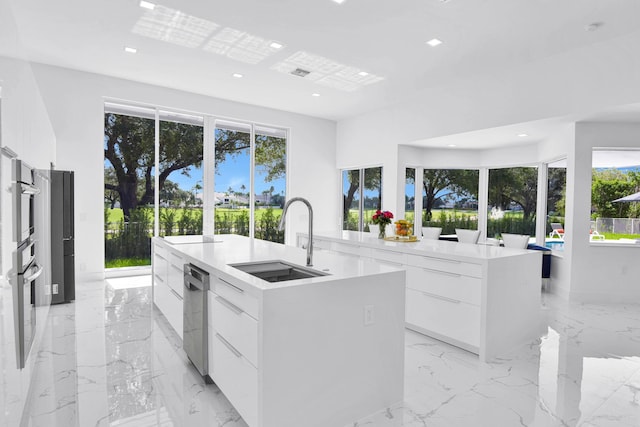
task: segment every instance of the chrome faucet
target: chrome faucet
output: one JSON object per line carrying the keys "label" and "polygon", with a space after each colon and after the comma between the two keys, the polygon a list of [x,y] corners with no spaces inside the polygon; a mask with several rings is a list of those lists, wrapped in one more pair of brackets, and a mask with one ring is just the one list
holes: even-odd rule
{"label": "chrome faucet", "polygon": [[285,217],[288,209],[291,203],[298,201],[303,202],[307,206],[309,213],[309,218],[308,235],[309,241],[307,245],[307,258],[306,265],[310,267],[314,265],[312,264],[313,248],[313,212],[312,207],[310,203],[307,199],[300,197],[295,197],[290,199],[285,203],[280,221],[279,223],[278,230],[281,231],[284,229],[285,221]]}

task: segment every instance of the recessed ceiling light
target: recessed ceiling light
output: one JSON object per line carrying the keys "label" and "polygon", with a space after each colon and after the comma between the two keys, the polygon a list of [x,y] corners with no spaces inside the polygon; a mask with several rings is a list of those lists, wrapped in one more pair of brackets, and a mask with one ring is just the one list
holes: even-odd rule
{"label": "recessed ceiling light", "polygon": [[516,136],[521,137],[526,137],[529,135],[525,133],[521,133]]}
{"label": "recessed ceiling light", "polygon": [[365,71],[362,71],[357,74],[361,76],[365,77],[363,76],[368,76],[369,74],[369,73]]}
{"label": "recessed ceiling light", "polygon": [[321,96],[320,95],[319,93],[314,93],[310,96],[317,97]]}
{"label": "recessed ceiling light", "polygon": [[154,3],[143,0],[141,0],[139,4],[140,7],[151,10],[155,10],[154,9],[156,5]]}
{"label": "recessed ceiling light", "polygon": [[275,49],[280,49],[284,46],[283,45],[277,42],[271,42],[269,46]]}
{"label": "recessed ceiling light", "polygon": [[344,3],[345,0],[331,0],[338,4],[340,4]]}
{"label": "recessed ceiling light", "polygon": [[434,38],[430,40],[425,43],[432,47],[435,47],[443,43],[442,41],[436,38]]}
{"label": "recessed ceiling light", "polygon": [[124,48],[125,52],[133,54],[137,53],[137,49],[132,47],[126,47]]}
{"label": "recessed ceiling light", "polygon": [[235,78],[242,78],[243,76],[243,74],[238,73],[234,73],[232,76]]}
{"label": "recessed ceiling light", "polygon": [[456,147],[456,145],[454,144],[449,144],[448,147]]}

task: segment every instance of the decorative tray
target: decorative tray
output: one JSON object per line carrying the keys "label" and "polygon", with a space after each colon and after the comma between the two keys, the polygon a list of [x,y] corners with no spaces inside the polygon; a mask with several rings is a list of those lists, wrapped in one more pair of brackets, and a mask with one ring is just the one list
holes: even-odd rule
{"label": "decorative tray", "polygon": [[385,241],[404,242],[417,242],[418,240],[417,236],[413,235],[411,236],[402,237],[400,236],[395,236],[385,237],[384,239]]}

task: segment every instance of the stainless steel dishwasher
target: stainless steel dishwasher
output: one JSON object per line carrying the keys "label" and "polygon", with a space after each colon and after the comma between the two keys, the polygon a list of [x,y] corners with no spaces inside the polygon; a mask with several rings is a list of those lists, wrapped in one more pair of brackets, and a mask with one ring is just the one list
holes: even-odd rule
{"label": "stainless steel dishwasher", "polygon": [[208,310],[207,293],[209,289],[209,273],[191,264],[184,264],[184,271],[183,323],[183,348],[190,360],[207,382],[211,382],[208,372]]}

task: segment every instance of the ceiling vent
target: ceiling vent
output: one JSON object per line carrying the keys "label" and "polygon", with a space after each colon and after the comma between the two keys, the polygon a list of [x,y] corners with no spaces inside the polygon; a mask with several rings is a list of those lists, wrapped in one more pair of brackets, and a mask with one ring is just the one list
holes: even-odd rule
{"label": "ceiling vent", "polygon": [[308,76],[306,75],[310,74],[310,71],[299,68],[294,69],[296,70],[291,71],[291,74],[296,76],[303,77]]}

